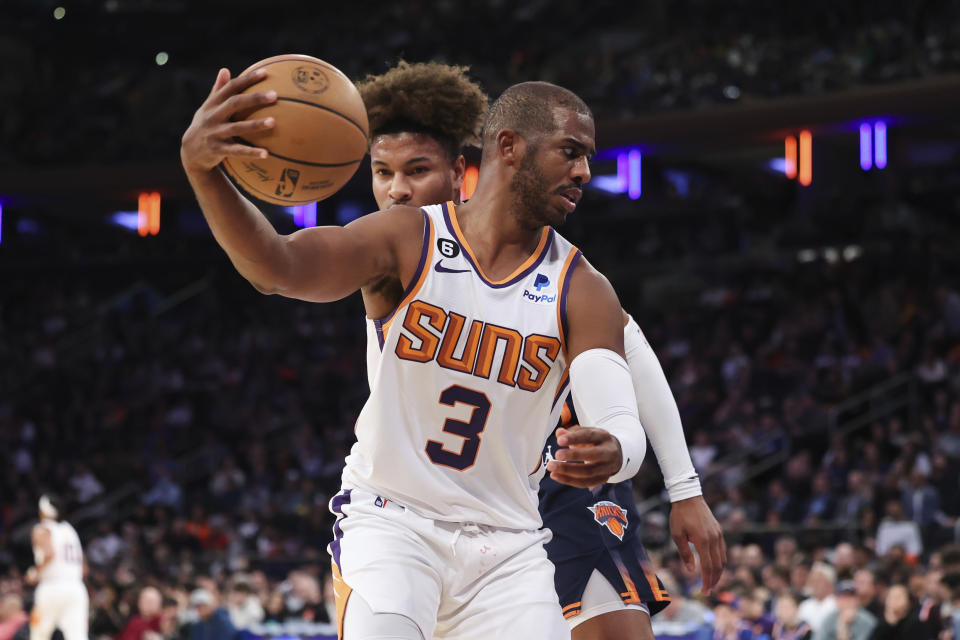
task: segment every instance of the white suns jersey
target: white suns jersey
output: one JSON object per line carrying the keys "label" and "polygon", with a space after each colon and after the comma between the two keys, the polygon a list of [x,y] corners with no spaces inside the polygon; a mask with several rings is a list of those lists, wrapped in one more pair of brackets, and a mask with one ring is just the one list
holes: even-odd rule
{"label": "white suns jersey", "polygon": [[53,551],[53,558],[42,570],[39,577],[41,582],[67,580],[82,581],[83,573],[83,553],[79,537],[72,525],[64,521],[58,522],[50,520],[43,520],[39,525],[49,530]]}
{"label": "white suns jersey", "polygon": [[445,521],[476,523],[514,529],[538,529],[541,525],[536,495],[543,472],[541,457],[545,442],[557,424],[569,382],[564,345],[565,307],[569,277],[580,258],[580,252],[551,228],[546,228],[534,253],[508,278],[493,283],[483,274],[458,225],[454,204],[424,206],[425,224],[422,255],[418,269],[395,312],[382,320],[368,320],[368,377],[372,392],[357,421],[357,441],[346,461],[343,485],[357,487],[410,507],[423,516]]}

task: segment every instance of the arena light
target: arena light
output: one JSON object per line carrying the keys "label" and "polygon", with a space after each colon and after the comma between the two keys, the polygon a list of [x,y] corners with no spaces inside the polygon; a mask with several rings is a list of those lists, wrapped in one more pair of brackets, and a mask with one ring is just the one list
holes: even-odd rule
{"label": "arena light", "polygon": [[317,227],[317,203],[315,202],[309,204],[303,205],[303,221],[305,227]]}
{"label": "arena light", "polygon": [[65,7],[59,6],[54,9],[53,14],[54,19],[59,21],[65,17],[66,12]]}
{"label": "arena light", "polygon": [[877,169],[884,169],[887,165],[887,130],[885,122],[879,121],[874,124],[874,163]]}
{"label": "arena light", "polygon": [[588,187],[595,189],[611,194],[622,194],[626,190],[621,188],[621,181],[619,176],[611,175],[594,175],[589,183]]}
{"label": "arena light", "polygon": [[166,65],[169,60],[169,55],[166,51],[161,51],[156,54],[155,58],[155,62],[158,66],[162,66]]}
{"label": "arena light", "polygon": [[627,153],[619,153],[617,156],[617,188],[616,193],[625,193],[628,189],[629,177],[628,160]]}
{"label": "arena light", "polygon": [[863,122],[859,127],[860,137],[860,165],[863,171],[868,171],[873,167],[873,162],[872,127],[868,124]]}
{"label": "arena light", "polygon": [[797,175],[797,139],[793,136],[787,136],[785,139],[784,164],[784,174],[787,179],[794,179]]}
{"label": "arena light", "polygon": [[628,153],[628,187],[627,192],[629,197],[634,200],[639,199],[642,193],[641,167],[642,157],[640,150],[633,150]]}
{"label": "arena light", "polygon": [[283,208],[288,214],[292,215],[295,226],[302,228],[307,227],[312,227],[317,226],[317,203],[314,202],[309,204],[286,207]]}
{"label": "arena light", "polygon": [[798,180],[801,185],[805,187],[812,183],[812,136],[809,130],[802,130],[799,136],[799,150],[798,157],[799,161]]}
{"label": "arena light", "polygon": [[157,235],[160,228],[160,213],[161,197],[159,193],[155,192],[150,193],[142,192],[138,198],[138,224],[137,228],[138,234],[142,237],[149,235]]}
{"label": "arena light", "polygon": [[474,166],[468,166],[465,171],[464,178],[461,187],[460,193],[461,201],[465,201],[470,199],[474,193],[478,182],[479,172],[478,168]]}
{"label": "arena light", "polygon": [[132,231],[138,231],[139,227],[139,211],[118,211],[110,214],[110,221],[114,224]]}

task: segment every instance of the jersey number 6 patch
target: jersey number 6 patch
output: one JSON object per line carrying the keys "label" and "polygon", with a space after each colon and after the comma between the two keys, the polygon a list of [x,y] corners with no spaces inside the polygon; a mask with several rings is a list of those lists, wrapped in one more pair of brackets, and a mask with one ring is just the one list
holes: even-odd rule
{"label": "jersey number 6 patch", "polygon": [[435,464],[446,466],[456,470],[463,471],[474,465],[481,441],[479,435],[485,428],[491,405],[486,395],[478,391],[457,385],[452,385],[440,394],[439,403],[453,407],[458,403],[474,407],[468,422],[447,418],[442,431],[465,438],[459,453],[447,450],[442,443],[434,440],[428,440],[425,450],[431,461]]}

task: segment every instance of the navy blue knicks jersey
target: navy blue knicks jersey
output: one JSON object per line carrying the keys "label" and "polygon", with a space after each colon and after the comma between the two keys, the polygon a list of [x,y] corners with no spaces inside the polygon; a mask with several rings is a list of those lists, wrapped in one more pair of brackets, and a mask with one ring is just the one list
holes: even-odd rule
{"label": "navy blue knicks jersey", "polygon": [[[544,546],[555,567],[555,584],[565,619],[580,614],[583,591],[594,570],[599,571],[618,592],[626,604],[646,603],[652,616],[667,606],[670,601],[668,593],[651,568],[649,559],[639,539],[640,517],[635,505],[630,481],[605,485],[592,491],[558,483],[547,474],[542,481],[539,494],[539,508],[545,527],[551,529],[554,538]],[[569,396],[560,421],[563,427],[578,423]],[[554,433],[548,441],[544,453],[544,465],[558,449]]]}

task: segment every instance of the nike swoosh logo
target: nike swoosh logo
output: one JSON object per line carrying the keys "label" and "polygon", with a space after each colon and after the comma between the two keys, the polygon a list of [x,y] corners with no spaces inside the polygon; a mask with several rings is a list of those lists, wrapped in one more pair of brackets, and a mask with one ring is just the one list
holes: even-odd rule
{"label": "nike swoosh logo", "polygon": [[447,268],[442,266],[442,259],[435,264],[434,270],[439,273],[464,273],[469,271],[469,269],[453,269]]}

